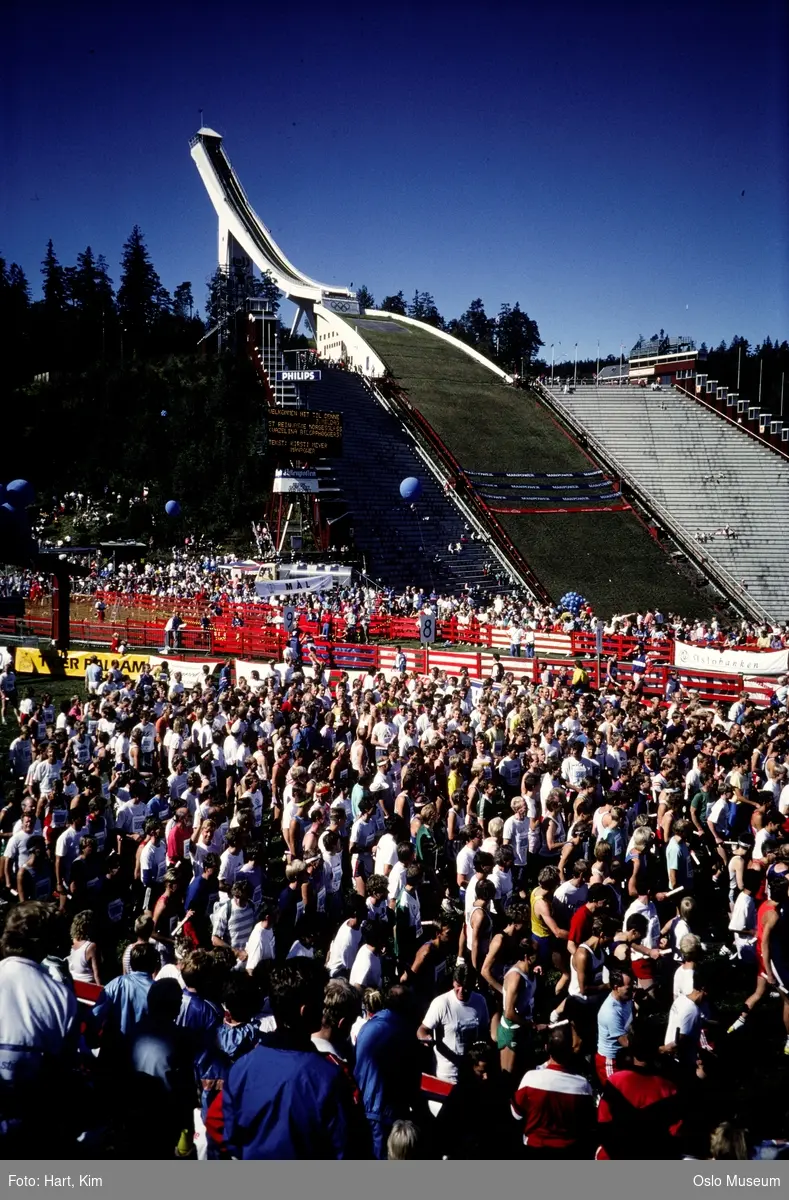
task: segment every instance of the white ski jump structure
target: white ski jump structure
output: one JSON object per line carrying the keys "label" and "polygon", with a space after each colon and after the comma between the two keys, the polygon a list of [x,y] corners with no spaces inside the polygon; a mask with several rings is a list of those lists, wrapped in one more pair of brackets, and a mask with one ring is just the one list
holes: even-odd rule
{"label": "white ski jump structure", "polygon": [[[223,269],[239,268],[248,271],[252,262],[262,271],[270,273],[277,286],[297,307],[293,326],[294,332],[303,317],[310,324],[320,356],[330,360],[343,360],[369,377],[386,374],[384,363],[348,318],[363,317],[356,292],[350,288],[336,287],[318,282],[294,266],[280,248],[253,209],[224,150],[222,136],[211,128],[202,127],[190,141],[191,154],[218,217],[218,265]],[[385,317],[397,323],[415,325],[450,343],[500,377],[508,380],[506,373],[475,350],[448,334],[411,318],[370,309],[367,315]]]}
{"label": "white ski jump structure", "polygon": [[353,365],[359,365],[366,375],[384,374],[384,365],[372,349],[341,317],[361,315],[356,292],[350,288],[327,285],[311,278],[292,264],[253,209],[224,150],[222,136],[208,127],[202,127],[190,142],[192,157],[218,216],[218,261],[220,268],[248,270],[253,262],[261,271],[270,273],[278,288],[298,307],[293,325],[294,331],[304,316],[310,325],[323,356],[337,359],[344,357]]}

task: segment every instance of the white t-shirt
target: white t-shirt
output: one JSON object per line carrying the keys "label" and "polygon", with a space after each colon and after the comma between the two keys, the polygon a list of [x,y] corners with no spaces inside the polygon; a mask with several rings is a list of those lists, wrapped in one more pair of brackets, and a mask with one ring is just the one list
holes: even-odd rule
{"label": "white t-shirt", "polygon": [[154,881],[162,881],[167,867],[166,856],[166,847],[164,841],[160,840],[158,844],[151,840],[143,847],[140,858],[140,873],[142,879],[149,871],[152,875]]}
{"label": "white t-shirt", "polygon": [[231,886],[235,881],[241,868],[244,864],[244,855],[242,849],[234,853],[231,848],[224,850],[220,857],[220,865],[218,878],[219,882],[223,882]]}
{"label": "white t-shirt", "polygon": [[157,972],[156,977],[157,982],[164,979],[175,979],[179,984],[183,990],[187,990],[180,970],[176,964],[167,964]]}
{"label": "white t-shirt", "polygon": [[463,846],[458,853],[456,860],[456,871],[458,875],[472,878],[475,874],[473,862],[476,851],[469,846]]}
{"label": "white t-shirt", "polygon": [[75,1028],[77,1005],[73,992],[64,984],[56,982],[41,965],[20,956],[9,956],[0,963],[0,1041],[4,1046],[0,1061],[0,1079],[14,1084],[33,1080],[40,1072],[44,1055],[57,1059],[66,1052]]}
{"label": "white t-shirt", "polygon": [[755,902],[752,897],[745,892],[740,892],[735,902],[729,924],[729,930],[734,932],[734,938],[737,951],[741,955],[743,951],[750,951],[756,946],[756,933],[744,934],[748,930],[755,931],[757,926],[757,915]]}
{"label": "white t-shirt", "polygon": [[341,924],[329,950],[326,966],[330,973],[342,970],[350,970],[355,960],[361,941],[361,933],[359,929],[351,927],[347,920]]}
{"label": "white t-shirt", "polygon": [[489,1018],[487,1005],[480,993],[472,992],[465,1003],[460,1001],[453,989],[439,996],[431,1002],[422,1024],[428,1029],[436,1032],[435,1073],[438,1078],[454,1084],[458,1080],[459,1065],[442,1053],[438,1045],[443,1044],[449,1052],[462,1058],[474,1042],[487,1039]]}
{"label": "white t-shirt", "polygon": [[362,989],[369,987],[377,988],[381,986],[382,974],[380,957],[367,943],[359,946],[351,968],[349,980],[352,986]]}
{"label": "white t-shirt", "polygon": [[710,821],[720,835],[725,832],[728,825],[728,801],[721,796],[714,804],[711,809],[708,816],[708,824]]}
{"label": "white t-shirt", "polygon": [[397,862],[388,877],[389,886],[388,893],[388,899],[397,904],[406,882],[406,872],[407,868],[405,864]]}
{"label": "white t-shirt", "polygon": [[660,933],[660,924],[654,903],[649,902],[645,905],[637,898],[626,910],[623,922],[623,929],[627,928],[627,920],[632,914],[640,913],[645,917],[648,923],[647,932],[641,943],[648,949],[655,949],[659,947]]}
{"label": "white t-shirt", "polygon": [[687,996],[693,990],[694,978],[694,972],[692,968],[688,968],[683,965],[677,968],[674,975],[673,986],[673,996],[675,1000],[679,995]]}
{"label": "white t-shirt", "polygon": [[530,824],[527,818],[520,820],[513,815],[505,821],[503,831],[503,840],[505,844],[510,844],[515,857],[514,866],[525,866],[527,861]]}
{"label": "white t-shirt", "polygon": [[692,1061],[696,1050],[701,1023],[701,1015],[698,1007],[687,995],[681,994],[676,996],[671,1007],[666,1029],[665,1040],[666,1045],[675,1043],[680,1035],[689,1035],[692,1039],[689,1047],[683,1054],[684,1061]]}
{"label": "white t-shirt", "polygon": [[261,921],[253,929],[245,947],[247,955],[246,969],[251,972],[260,961],[273,960],[275,956],[275,947],[274,930],[270,928],[265,928]]}

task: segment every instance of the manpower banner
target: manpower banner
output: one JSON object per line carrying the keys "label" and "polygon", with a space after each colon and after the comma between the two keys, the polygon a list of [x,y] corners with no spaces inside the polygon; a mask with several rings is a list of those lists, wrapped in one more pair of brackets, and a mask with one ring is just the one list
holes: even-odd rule
{"label": "manpower banner", "polygon": [[718,650],[710,647],[702,647],[678,641],[674,645],[674,665],[678,667],[730,674],[757,676],[776,676],[785,673],[789,667],[789,650],[767,651]]}
{"label": "manpower banner", "polygon": [[64,653],[56,651],[44,654],[36,647],[17,647],[15,655],[15,670],[21,674],[29,674],[58,675],[62,673],[70,677],[84,677],[87,664],[96,658],[106,673],[115,661],[122,672],[137,681],[144,668],[149,665],[150,659],[147,653],[121,655],[97,651],[70,650]]}
{"label": "manpower banner", "polygon": [[318,575],[268,581],[258,581],[255,585],[256,594],[260,597],[264,598],[273,596],[308,593],[317,593],[328,590],[338,582],[337,577],[330,574]]}

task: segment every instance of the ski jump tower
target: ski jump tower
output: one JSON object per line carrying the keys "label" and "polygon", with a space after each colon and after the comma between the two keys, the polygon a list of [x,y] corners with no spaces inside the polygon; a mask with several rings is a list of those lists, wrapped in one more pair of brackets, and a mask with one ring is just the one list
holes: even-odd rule
{"label": "ski jump tower", "polygon": [[248,271],[252,262],[262,271],[269,272],[278,287],[297,307],[293,330],[304,316],[312,328],[320,357],[345,360],[368,375],[384,374],[384,364],[343,317],[360,315],[357,293],[350,289],[323,284],[306,275],[291,263],[252,208],[224,150],[222,136],[210,128],[202,127],[190,142],[192,156],[218,217],[218,264],[223,270],[238,267]]}

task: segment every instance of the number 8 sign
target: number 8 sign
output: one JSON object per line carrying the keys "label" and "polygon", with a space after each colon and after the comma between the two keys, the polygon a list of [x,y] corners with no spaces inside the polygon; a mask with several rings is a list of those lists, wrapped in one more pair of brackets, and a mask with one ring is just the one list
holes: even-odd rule
{"label": "number 8 sign", "polygon": [[424,644],[435,642],[436,632],[436,623],[435,616],[431,614],[421,614],[419,618],[419,628],[420,642]]}

